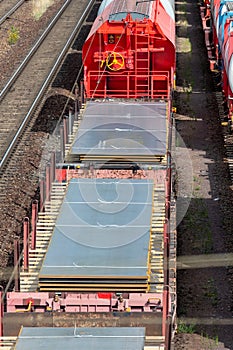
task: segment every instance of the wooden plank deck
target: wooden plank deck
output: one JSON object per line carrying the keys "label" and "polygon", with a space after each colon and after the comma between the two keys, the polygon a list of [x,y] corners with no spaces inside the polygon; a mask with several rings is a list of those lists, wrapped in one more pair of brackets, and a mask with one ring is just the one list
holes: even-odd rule
{"label": "wooden plank deck", "polygon": [[28,271],[23,271],[23,267],[20,273],[20,288],[22,292],[27,292],[34,291],[38,290],[38,278],[40,269],[46,252],[50,241],[55,224],[66,189],[67,185],[66,183],[53,183],[52,186],[51,196],[51,200],[45,204],[45,212],[38,213],[38,218],[36,234],[36,250],[29,249],[29,267]]}
{"label": "wooden plank deck", "polygon": [[150,253],[149,251],[150,256],[149,261],[150,268],[149,273],[149,284],[148,291],[161,293],[163,290],[164,276],[163,263],[164,259],[163,244],[163,235],[165,216],[165,188],[164,184],[157,184],[154,189],[153,202],[153,211],[151,223]]}

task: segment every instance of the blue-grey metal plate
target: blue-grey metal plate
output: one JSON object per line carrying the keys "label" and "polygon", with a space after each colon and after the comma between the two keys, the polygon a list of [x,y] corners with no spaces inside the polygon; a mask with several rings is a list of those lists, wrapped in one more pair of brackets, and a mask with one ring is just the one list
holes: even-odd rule
{"label": "blue-grey metal plate", "polygon": [[150,156],[163,156],[166,152],[167,127],[166,123],[167,115],[167,104],[164,102],[149,103],[123,102],[88,102],[85,112],[71,149],[71,155],[81,156],[88,155],[97,156],[137,156],[141,155]]}
{"label": "blue-grey metal plate", "polygon": [[55,227],[40,273],[40,278],[48,278],[52,276],[80,277],[111,278],[146,278],[148,268],[147,264],[150,234],[153,194],[153,180],[118,179],[71,179]]}
{"label": "blue-grey metal plate", "polygon": [[23,328],[18,338],[15,349],[18,350],[37,350],[41,349],[52,350],[71,350],[75,349],[90,350],[117,350],[121,349],[134,350],[143,350],[144,346],[145,330],[144,328],[138,327],[100,328],[54,328],[50,327],[46,328],[40,327],[26,327],[28,328]]}

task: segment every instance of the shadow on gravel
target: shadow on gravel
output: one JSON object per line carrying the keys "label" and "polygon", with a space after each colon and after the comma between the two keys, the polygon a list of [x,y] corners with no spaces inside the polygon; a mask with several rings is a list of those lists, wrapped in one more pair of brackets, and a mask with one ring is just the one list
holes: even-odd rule
{"label": "shadow on gravel", "polygon": [[[174,103],[177,108],[176,119],[177,131],[185,145],[176,144],[179,150],[178,154],[182,157],[182,147],[186,147],[192,166],[192,177],[191,192],[187,193],[187,172],[185,159],[179,159],[178,164],[178,193],[177,198],[178,218],[178,268],[177,274],[178,306],[178,318],[183,320],[187,324],[194,324],[195,332],[216,339],[216,345],[213,349],[218,349],[217,341],[223,342],[228,349],[233,349],[233,321],[232,317],[233,307],[233,276],[232,260],[225,261],[224,258],[233,251],[232,222],[231,218],[233,198],[228,167],[225,160],[225,151],[214,86],[207,57],[198,2],[190,0],[181,0],[176,2],[176,34],[177,56],[177,89]],[[192,268],[186,266],[190,260],[196,261]],[[184,209],[189,206],[184,219],[180,222],[184,215]],[[176,349],[187,349],[184,338],[184,346]],[[208,266],[209,260],[214,261]],[[200,343],[199,349],[203,348]]]}

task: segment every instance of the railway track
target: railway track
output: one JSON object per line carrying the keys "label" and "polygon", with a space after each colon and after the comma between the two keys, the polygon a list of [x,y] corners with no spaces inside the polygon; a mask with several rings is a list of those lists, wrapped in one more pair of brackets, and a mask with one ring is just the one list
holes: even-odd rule
{"label": "railway track", "polygon": [[19,8],[24,4],[25,0],[19,0],[21,1],[14,0],[10,0],[6,1],[0,1],[0,24],[1,26],[4,22],[6,20]]}
{"label": "railway track", "polygon": [[[21,231],[21,220],[29,210],[27,200],[30,202],[35,193],[38,183],[38,175],[29,177],[26,173],[26,163],[33,163],[35,154],[31,149],[38,147],[38,152],[37,157],[41,152],[41,140],[35,140],[35,133],[31,131],[35,124],[41,108],[46,99],[46,92],[51,85],[80,29],[82,25],[96,1],[90,1],[82,0],[78,4],[76,0],[68,0],[50,26],[47,33],[44,32],[41,37],[4,88],[0,94],[1,129],[0,134],[0,206],[2,226],[0,230],[0,238],[2,249],[0,259],[2,267],[6,266],[6,262],[11,254],[13,247],[13,239],[19,236]],[[20,196],[15,193],[23,191],[26,198],[20,200]],[[5,276],[5,271],[3,270],[1,276]],[[11,214],[14,210],[15,216]],[[8,272],[6,278],[10,277]],[[33,146],[30,142],[34,142]]]}
{"label": "railway track", "polygon": [[[43,98],[48,87],[58,70],[71,44],[80,28],[85,16],[82,16],[77,25],[77,19],[80,14],[79,11],[83,11],[86,5],[86,1],[79,2],[79,10],[75,1],[67,0],[49,26],[39,39],[0,94],[0,115],[1,128],[0,135],[0,153],[1,161],[0,165],[1,171],[19,136],[28,122],[34,123],[33,114]],[[89,10],[93,2],[90,2],[88,9]]]}

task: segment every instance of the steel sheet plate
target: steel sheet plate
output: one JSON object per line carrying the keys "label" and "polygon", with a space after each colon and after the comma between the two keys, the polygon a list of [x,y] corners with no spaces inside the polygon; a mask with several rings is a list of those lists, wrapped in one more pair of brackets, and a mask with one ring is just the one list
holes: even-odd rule
{"label": "steel sheet plate", "polygon": [[103,327],[95,328],[70,328],[50,327],[46,328],[42,327],[28,327],[22,329],[17,341],[15,349],[18,350],[37,350],[41,349],[52,350],[54,349],[59,350],[71,350],[75,349],[90,350],[110,350],[126,349],[129,350],[142,350],[144,347],[145,329],[141,327],[115,327],[101,328]]}
{"label": "steel sheet plate", "polygon": [[118,279],[146,279],[148,268],[147,264],[150,234],[153,194],[153,180],[115,179],[72,179],[70,183],[58,216],[53,234],[40,273],[40,279],[62,277],[67,278],[95,278],[108,279],[112,277]]}
{"label": "steel sheet plate", "polygon": [[146,156],[165,155],[166,151],[167,125],[167,106],[165,102],[149,103],[140,104],[135,102],[105,102],[101,103],[97,102],[88,102],[85,112],[71,149],[71,155],[81,156],[85,155],[112,156],[135,156],[144,155]]}

